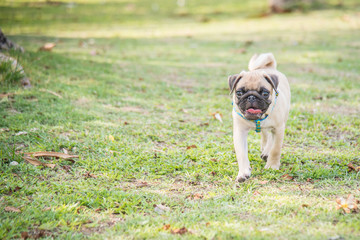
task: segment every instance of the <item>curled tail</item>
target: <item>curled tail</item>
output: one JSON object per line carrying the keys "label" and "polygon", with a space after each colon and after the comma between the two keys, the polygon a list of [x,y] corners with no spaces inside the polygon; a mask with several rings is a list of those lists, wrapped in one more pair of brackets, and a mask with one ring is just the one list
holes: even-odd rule
{"label": "curled tail", "polygon": [[265,69],[267,68],[276,69],[277,65],[274,55],[271,53],[265,53],[263,54],[259,54],[261,55],[256,54],[251,58],[248,67],[250,71],[251,71],[259,69]]}

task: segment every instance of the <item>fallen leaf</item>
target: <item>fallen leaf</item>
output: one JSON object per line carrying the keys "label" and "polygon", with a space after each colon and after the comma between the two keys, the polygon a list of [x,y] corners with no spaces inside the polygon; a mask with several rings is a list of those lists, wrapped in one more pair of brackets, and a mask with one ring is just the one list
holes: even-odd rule
{"label": "fallen leaf", "polygon": [[203,198],[203,195],[199,193],[194,193],[196,194],[192,194],[186,197],[187,199],[198,200]]}
{"label": "fallen leaf", "polygon": [[179,229],[175,229],[171,230],[171,233],[174,234],[178,234],[182,235],[188,232],[188,230],[184,227],[183,227]]}
{"label": "fallen leaf", "polygon": [[9,188],[9,190],[8,194],[10,194],[11,196],[11,194],[20,190],[21,190],[21,187],[16,186],[14,189]]}
{"label": "fallen leaf", "polygon": [[46,207],[42,210],[45,211],[50,211],[51,209],[51,207]]}
{"label": "fallen leaf", "polygon": [[15,136],[24,135],[28,134],[29,133],[25,131],[21,131],[17,133],[16,132]]}
{"label": "fallen leaf", "polygon": [[60,166],[67,172],[70,172],[71,168],[71,166],[67,165],[62,165],[64,166]]}
{"label": "fallen leaf", "polygon": [[29,233],[27,232],[21,232],[21,238],[25,240],[29,238]]}
{"label": "fallen leaf", "polygon": [[69,153],[67,149],[63,148],[62,149],[63,153],[68,154]]}
{"label": "fallen leaf", "polygon": [[33,230],[29,233],[28,238],[34,239],[38,239],[48,236],[50,236],[50,234],[44,230],[34,229],[36,230]]}
{"label": "fallen leaf", "polygon": [[202,199],[203,197],[203,195],[198,193],[197,193],[196,194],[195,193],[193,197],[196,201],[196,199]]}
{"label": "fallen leaf", "polygon": [[139,188],[146,187],[150,185],[146,182],[140,182],[139,185],[138,183],[136,187]]}
{"label": "fallen leaf", "polygon": [[8,128],[0,128],[0,132],[7,132],[11,130]]}
{"label": "fallen leaf", "polygon": [[139,107],[129,106],[125,106],[120,108],[122,110],[120,111],[127,112],[135,112],[142,113],[146,112],[145,110]]}
{"label": "fallen leaf", "polygon": [[210,222],[206,222],[206,227],[209,227],[210,226]]}
{"label": "fallen leaf", "polygon": [[154,205],[154,211],[158,213],[159,214],[164,214],[162,213],[166,212],[170,211],[170,208],[165,206],[161,204],[157,204],[159,205]]}
{"label": "fallen leaf", "polygon": [[345,199],[342,197],[336,199],[338,206],[336,206],[336,209],[339,210],[343,211],[343,212],[348,214],[349,213],[354,212],[352,213],[357,213],[358,211],[357,201],[352,194],[349,194],[347,198],[348,199]]}
{"label": "fallen leaf", "polygon": [[304,208],[308,208],[310,206],[307,204],[302,204],[303,209]]}
{"label": "fallen leaf", "polygon": [[285,174],[280,177],[286,180],[293,180],[293,177],[288,174]]}
{"label": "fallen leaf", "polygon": [[261,195],[261,193],[257,191],[254,191],[253,195],[255,195],[253,196]]}
{"label": "fallen leaf", "polygon": [[352,162],[351,162],[347,165],[348,167],[349,172],[353,171],[358,172],[360,171],[360,165],[359,167],[355,167]]}
{"label": "fallen leaf", "polygon": [[265,180],[263,181],[258,182],[262,185],[264,185],[268,183],[270,181]]}
{"label": "fallen leaf", "polygon": [[7,208],[6,206],[4,210],[7,212],[21,212],[21,210],[15,207],[9,206],[7,206]]}
{"label": "fallen leaf", "polygon": [[315,100],[323,100],[323,96],[316,96],[311,99]]}
{"label": "fallen leaf", "polygon": [[[78,214],[85,209],[87,208],[85,206],[81,206],[77,208],[76,211]],[[86,221],[91,221],[92,220],[88,220]],[[88,222],[88,223],[89,223],[90,222]]]}
{"label": "fallen leaf", "polygon": [[90,171],[87,172],[82,175],[86,178],[97,178],[97,176],[91,173],[90,172]]}
{"label": "fallen leaf", "polygon": [[50,168],[55,168],[56,166],[56,164],[53,164],[45,163],[42,165]]}
{"label": "fallen leaf", "polygon": [[222,114],[218,112],[215,112],[210,114],[214,117],[213,118],[218,120],[222,123],[223,123],[222,118]]}
{"label": "fallen leaf", "polygon": [[41,48],[40,46],[39,51],[50,51],[57,45],[54,43],[45,43]]}
{"label": "fallen leaf", "polygon": [[43,163],[37,160],[30,157],[24,156],[23,159],[27,161],[29,163],[35,166],[44,166],[48,167],[53,168],[57,165],[53,164],[51,164]]}
{"label": "fallen leaf", "polygon": [[46,89],[40,89],[39,91],[43,92],[47,92],[55,96],[57,96],[57,97],[62,99],[63,97],[59,94],[53,91]]}
{"label": "fallen leaf", "polygon": [[6,93],[4,94],[0,94],[0,100],[2,98],[14,96],[16,94],[14,93]]}
{"label": "fallen leaf", "polygon": [[305,181],[312,183],[314,183],[313,179],[309,178]]}
{"label": "fallen leaf", "polygon": [[111,134],[110,136],[109,134],[108,139],[113,142],[115,139]]}
{"label": "fallen leaf", "polygon": [[170,224],[166,224],[161,228],[164,230],[168,230],[170,228]]}
{"label": "fallen leaf", "polygon": [[239,48],[241,49],[237,49],[233,52],[237,53],[242,54],[246,53],[246,49],[244,48]]}
{"label": "fallen leaf", "polygon": [[67,159],[75,158],[79,158],[79,156],[77,155],[70,155],[65,153],[57,152],[28,152],[23,154],[28,155],[34,157],[53,157]]}
{"label": "fallen leaf", "polygon": [[209,159],[214,162],[218,162],[218,160],[214,158],[211,158],[213,159]]}
{"label": "fallen leaf", "polygon": [[193,148],[197,148],[197,146],[195,145],[189,145],[191,146],[187,146],[186,149],[188,150]]}

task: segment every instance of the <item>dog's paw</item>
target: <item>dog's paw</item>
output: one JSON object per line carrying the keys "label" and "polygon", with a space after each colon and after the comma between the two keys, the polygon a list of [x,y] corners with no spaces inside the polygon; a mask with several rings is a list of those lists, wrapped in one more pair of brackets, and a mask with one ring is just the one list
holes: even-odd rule
{"label": "dog's paw", "polygon": [[280,166],[280,162],[275,163],[271,163],[268,161],[265,166],[265,169],[268,169],[279,170]]}
{"label": "dog's paw", "polygon": [[237,177],[236,178],[236,182],[243,182],[249,178],[250,178],[251,174],[251,172],[252,171],[248,170],[247,171],[239,173]]}
{"label": "dog's paw", "polygon": [[266,154],[261,154],[261,158],[266,162],[268,158],[268,155]]}

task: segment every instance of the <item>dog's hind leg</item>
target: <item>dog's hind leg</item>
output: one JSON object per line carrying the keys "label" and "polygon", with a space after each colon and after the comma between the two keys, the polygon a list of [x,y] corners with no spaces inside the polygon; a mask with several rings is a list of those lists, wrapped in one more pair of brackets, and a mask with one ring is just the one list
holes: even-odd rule
{"label": "dog's hind leg", "polygon": [[267,130],[262,130],[261,135],[261,158],[266,162],[270,152],[273,142],[273,137],[271,132]]}

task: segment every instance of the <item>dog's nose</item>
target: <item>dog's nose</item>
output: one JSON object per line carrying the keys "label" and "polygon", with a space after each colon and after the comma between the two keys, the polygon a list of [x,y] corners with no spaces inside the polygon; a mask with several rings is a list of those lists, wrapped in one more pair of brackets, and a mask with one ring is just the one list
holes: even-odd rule
{"label": "dog's nose", "polygon": [[249,102],[254,102],[256,99],[256,97],[252,95],[251,95],[247,98]]}

